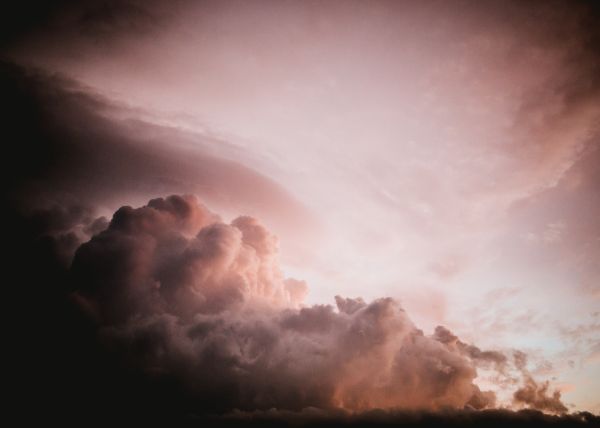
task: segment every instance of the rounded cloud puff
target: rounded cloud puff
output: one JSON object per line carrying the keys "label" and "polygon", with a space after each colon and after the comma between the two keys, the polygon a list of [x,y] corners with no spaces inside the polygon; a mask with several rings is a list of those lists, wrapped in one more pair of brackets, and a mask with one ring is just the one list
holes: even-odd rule
{"label": "rounded cloud puff", "polygon": [[276,260],[277,240],[253,218],[240,217],[228,225],[220,222],[219,218],[197,202],[193,196],[171,196],[165,199],[154,199],[142,208],[121,207],[114,215],[108,227],[78,249],[73,262],[72,271],[79,298],[89,303],[102,323],[119,323],[135,317],[159,313],[166,313],[187,319],[198,313],[217,313],[244,303],[252,302],[285,307],[297,306],[305,295],[306,287],[303,282],[284,279]]}

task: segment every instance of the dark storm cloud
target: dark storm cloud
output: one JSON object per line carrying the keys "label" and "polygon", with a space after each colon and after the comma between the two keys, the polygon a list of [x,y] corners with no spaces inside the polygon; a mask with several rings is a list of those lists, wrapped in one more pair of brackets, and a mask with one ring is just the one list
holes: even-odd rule
{"label": "dark storm cloud", "polygon": [[107,222],[106,217],[95,217],[93,208],[77,205],[70,205],[66,206],[55,204],[45,208],[35,209],[24,216],[32,235],[47,245],[56,259],[65,268],[69,266],[77,248],[95,234],[106,228]]}
{"label": "dark storm cloud", "polygon": [[107,43],[129,34],[151,34],[160,31],[171,16],[172,12],[185,2],[177,0],[162,4],[158,1],[118,0],[62,0],[43,2],[24,0],[17,2],[6,2],[0,20],[0,49],[18,47],[22,41],[34,37],[43,37],[49,34],[63,38],[68,37],[75,38],[79,37],[95,43]]}
{"label": "dark storm cloud", "polygon": [[[6,274],[9,279],[10,315],[21,322],[9,337],[12,351],[9,360],[15,368],[7,380],[17,410],[27,403],[34,405],[40,418],[77,418],[95,409],[95,403],[110,396],[114,413],[128,412],[143,402],[145,395],[139,379],[133,379],[112,363],[114,359],[104,357],[108,350],[96,343],[95,309],[72,294],[75,275],[68,271],[76,248],[108,227],[108,222],[102,215],[115,204],[176,190],[198,194],[218,205],[239,211],[268,210],[276,223],[287,225],[307,218],[306,211],[275,184],[249,169],[206,153],[215,141],[143,122],[119,119],[120,114],[127,111],[71,80],[44,72],[4,62],[0,64],[0,113],[3,119],[2,194],[8,206],[3,215],[7,225],[4,232]],[[125,270],[132,267],[126,264],[141,254],[127,253],[128,244],[125,238],[122,243],[123,261],[118,261],[113,253],[105,252],[109,261],[120,262]],[[260,231],[251,222],[241,218],[236,229],[260,240]],[[288,290],[291,299],[300,299],[307,289],[303,282],[290,280]],[[185,209],[185,205],[170,200],[151,204],[164,212]],[[118,391],[136,392],[136,398],[127,409],[120,408],[121,399]],[[127,230],[127,209],[123,207],[112,227]],[[165,386],[153,392],[159,395],[168,392],[175,398],[178,389]],[[114,282],[123,281],[116,265],[112,265]],[[190,249],[188,256],[192,261],[200,258]],[[165,269],[160,275],[175,277]],[[26,339],[31,333],[38,338],[34,341]],[[86,289],[90,294],[94,288],[91,282]],[[110,277],[107,269],[103,278]],[[120,312],[117,304],[113,313]]]}
{"label": "dark storm cloud", "polygon": [[1,63],[0,68],[0,83],[2,91],[1,111],[5,125],[3,131],[7,143],[4,156],[2,176],[8,199],[24,209],[49,209],[57,204],[68,206],[111,206],[122,201],[141,198],[146,199],[151,195],[178,192],[194,193],[215,205],[239,211],[252,212],[260,209],[268,212],[274,223],[285,226],[310,222],[310,214],[275,183],[255,172],[236,163],[209,154],[211,145],[223,146],[227,143],[140,121],[117,118],[128,110],[112,103],[73,81],[56,75],[49,75],[38,70],[25,69],[9,63]]}
{"label": "dark storm cloud", "polygon": [[[592,122],[586,140],[575,149],[578,159],[583,152],[598,149],[599,130],[593,125],[600,116],[600,28],[597,23],[600,16],[600,4],[595,1],[542,1],[529,3],[516,2],[508,9],[507,18],[512,27],[521,34],[529,48],[514,52],[515,59],[540,52],[545,52],[560,59],[545,81],[541,81],[532,92],[525,93],[517,116],[516,127],[527,131],[529,141],[523,141],[525,148],[537,154],[538,159],[547,160],[563,147],[568,147],[570,143],[558,138],[571,129],[579,127],[586,128],[585,121]],[[555,145],[552,140],[557,140],[559,144]],[[569,140],[568,133],[563,140]]]}

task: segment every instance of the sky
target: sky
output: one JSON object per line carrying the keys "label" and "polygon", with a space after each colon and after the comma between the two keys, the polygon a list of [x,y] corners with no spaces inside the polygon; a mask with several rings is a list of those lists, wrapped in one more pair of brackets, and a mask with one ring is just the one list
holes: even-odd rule
{"label": "sky", "polygon": [[[239,288],[205,273],[222,270],[244,277],[244,296],[265,298],[272,305],[307,311],[304,322],[332,323],[328,335],[349,346],[341,331],[365,313],[381,311],[403,335],[426,334],[413,344],[416,355],[444,343],[452,356],[471,359],[451,395],[407,402],[408,388],[382,392],[362,379],[332,380],[336,402],[347,408],[464,406],[473,385],[496,393],[496,407],[600,412],[600,34],[597,27],[598,4],[582,1],[237,1],[221,1],[150,1],[60,2],[32,12],[25,5],[16,6],[2,33],[3,76],[17,99],[33,100],[17,112],[37,111],[35,126],[22,140],[51,138],[51,143],[39,142],[39,160],[25,150],[14,155],[24,166],[8,182],[10,200],[18,212],[75,218],[44,232],[74,239],[60,257],[75,277],[77,303],[96,307],[101,325],[124,322],[123,314],[171,311],[187,321],[188,311],[215,316],[214,307],[227,313]],[[117,292],[139,274],[137,266],[166,273],[153,279],[165,290],[204,281],[223,289],[196,308],[167,292],[160,304]],[[238,249],[229,266],[192,263],[193,255],[167,258],[162,254],[205,247],[207,241],[221,248],[255,247],[257,261]],[[184,250],[153,230],[152,246],[137,235],[147,214],[155,230],[177,231],[190,247]],[[152,252],[157,259],[137,258],[128,277],[114,265],[112,250],[133,256]],[[468,344],[510,356],[511,369],[506,361],[478,363]],[[360,370],[398,354],[393,347],[347,364]],[[537,390],[547,379],[550,389],[535,393],[552,404],[520,400],[513,384],[522,382],[521,391]],[[305,342],[330,347],[335,339],[316,339],[310,327],[299,327]],[[359,312],[346,308],[336,297],[361,300]],[[131,248],[122,241],[122,223],[134,229]],[[190,209],[209,213],[207,219],[187,224]],[[310,346],[284,335],[299,355]],[[356,397],[358,384],[370,393],[372,403]],[[226,324],[246,316],[244,310],[221,321]],[[284,372],[292,385],[303,371]],[[518,364],[519,352],[527,355],[527,367]],[[275,317],[277,328],[293,323]],[[426,378],[427,366],[414,368]],[[214,220],[225,225],[210,232]],[[315,365],[326,372],[329,362]],[[273,405],[267,398],[257,408]]]}

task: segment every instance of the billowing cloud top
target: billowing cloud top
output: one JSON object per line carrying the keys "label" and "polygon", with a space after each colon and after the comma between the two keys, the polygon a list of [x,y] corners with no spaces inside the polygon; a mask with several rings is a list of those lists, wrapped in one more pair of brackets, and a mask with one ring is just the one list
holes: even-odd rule
{"label": "billowing cloud top", "polygon": [[263,226],[250,217],[238,217],[229,225],[218,222],[218,218],[196,202],[193,197],[171,196],[165,199],[153,199],[143,208],[122,207],[114,215],[107,229],[80,247],[75,256],[72,269],[75,283],[80,285],[80,296],[92,304],[101,322],[111,323],[160,312],[170,313],[188,319],[199,313],[217,313],[237,307],[246,302],[263,302],[268,305],[295,307],[299,304],[305,291],[303,283],[296,281],[286,282],[276,262],[277,241]]}

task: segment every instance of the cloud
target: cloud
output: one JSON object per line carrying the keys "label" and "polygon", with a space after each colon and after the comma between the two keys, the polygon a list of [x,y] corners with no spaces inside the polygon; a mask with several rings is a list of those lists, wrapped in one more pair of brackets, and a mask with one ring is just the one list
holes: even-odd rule
{"label": "cloud", "polygon": [[[20,410],[22,405],[34,406],[40,418],[80,418],[96,411],[96,404],[110,397],[114,414],[131,412],[149,400],[144,383],[154,383],[153,376],[134,379],[117,364],[110,348],[97,341],[99,324],[135,313],[136,309],[154,310],[149,302],[136,303],[137,289],[118,290],[120,285],[131,285],[136,275],[144,276],[135,267],[150,251],[143,245],[151,241],[161,225],[166,229],[165,236],[195,232],[211,213],[177,198],[154,201],[144,214],[137,212],[152,232],[147,232],[139,220],[130,218],[135,210],[123,207],[112,221],[107,239],[114,247],[100,251],[101,244],[88,251],[107,260],[106,270],[98,266],[99,278],[84,285],[79,293],[72,293],[81,286],[76,269],[70,270],[76,250],[93,236],[99,236],[110,227],[105,216],[125,201],[148,200],[149,196],[177,190],[196,194],[224,209],[250,213],[264,211],[281,230],[297,222],[299,234],[306,230],[299,224],[310,219],[310,214],[275,183],[248,168],[210,154],[211,138],[129,119],[128,108],[112,103],[93,91],[69,79],[5,62],[0,62],[0,112],[4,120],[3,132],[8,142],[3,158],[2,179],[6,226],[4,234],[6,275],[11,278],[9,314],[20,321],[11,334],[11,348],[18,351],[18,357],[9,358],[14,368],[7,385]],[[248,275],[266,276],[269,272],[271,242],[261,236],[261,227],[241,218],[236,226],[218,226],[237,239],[246,234],[245,258],[237,261],[246,267]],[[307,290],[304,281],[272,279],[282,287],[280,295],[291,302],[302,300]],[[177,408],[174,398],[179,387],[146,388],[167,401],[166,408]],[[190,247],[186,254],[190,270],[202,264],[200,249]],[[175,271],[160,271],[161,279],[176,281]],[[185,294],[170,295],[170,302],[184,302]],[[163,250],[176,249],[179,242],[175,240],[168,245],[165,240]],[[213,302],[219,300],[216,294],[206,293]],[[126,401],[130,404],[128,410],[119,406]],[[171,398],[165,398],[164,391],[171,392]]]}
{"label": "cloud", "polygon": [[[71,299],[94,324],[101,344],[124,367],[144,378],[159,376],[173,382],[190,403],[187,411],[199,414],[278,409],[297,412],[307,408],[362,412],[372,409],[401,409],[413,411],[439,411],[443,409],[483,409],[496,407],[496,397],[493,391],[481,391],[475,382],[478,367],[488,367],[503,373],[509,361],[501,352],[483,350],[462,341],[443,326],[438,326],[433,335],[427,336],[415,326],[398,302],[391,298],[382,298],[367,302],[360,298],[336,297],[336,305],[303,305],[306,283],[284,277],[278,265],[277,239],[254,218],[243,216],[226,223],[198,202],[194,196],[173,196],[158,198],[139,208],[123,207],[116,211],[108,227],[78,248],[70,270],[70,279],[74,290]],[[533,379],[528,378],[528,388],[515,393],[520,403],[549,412],[561,412],[560,395],[546,396],[547,383],[531,391]]]}
{"label": "cloud", "polygon": [[398,407],[412,409],[462,408],[468,403],[484,408],[489,402],[473,383],[476,371],[471,362],[445,344],[426,336],[416,328],[396,301],[386,298],[367,303],[359,299],[337,298],[338,310],[326,305],[299,308],[305,285],[297,280],[284,279],[277,262],[277,240],[259,223],[251,217],[239,217],[227,225],[191,197],[171,196],[165,199],[154,199],[142,208],[121,207],[115,214],[108,227],[78,248],[71,269],[75,298],[96,320],[104,338],[146,370],[174,371],[191,390],[201,385],[211,385],[194,392],[203,398],[216,392],[224,398],[218,407],[225,410],[283,408],[297,410],[311,406],[326,408],[339,407],[356,410],[377,407]]}
{"label": "cloud", "polygon": [[[20,312],[13,319],[19,331],[18,351],[26,369],[15,370],[23,397],[40,396],[46,410],[92,414],[103,406],[136,412],[148,407],[184,413],[231,412],[261,418],[275,405],[274,415],[321,414],[340,416],[338,406],[361,414],[377,407],[412,409],[417,419],[430,411],[452,418],[443,408],[452,407],[460,418],[484,418],[465,409],[487,409],[506,404],[476,383],[478,370],[494,370],[514,388],[511,405],[558,413],[566,411],[560,395],[527,371],[526,354],[505,355],[464,342],[442,325],[430,336],[420,331],[394,299],[335,298],[335,305],[304,306],[307,283],[284,276],[277,263],[277,239],[252,216],[225,221],[233,212],[250,214],[277,228],[300,231],[308,216],[303,207],[271,180],[225,158],[238,149],[222,140],[130,118],[141,115],[69,79],[3,63],[0,67],[4,134],[13,144],[7,144],[2,179],[8,201],[14,203],[6,221],[7,289],[23,295],[6,301]],[[424,194],[427,220],[407,228],[443,249],[430,267],[441,279],[452,279],[474,260],[427,232],[431,229],[449,230],[468,219],[486,219],[481,228],[467,226],[476,239],[499,227],[487,220],[523,199],[525,204],[556,191],[577,194],[580,199],[559,197],[543,211],[555,214],[555,207],[571,207],[575,215],[546,219],[547,230],[531,229],[554,250],[573,247],[572,257],[557,257],[578,266],[583,290],[597,296],[597,210],[594,204],[597,184],[598,52],[597,7],[589,2],[513,3],[462,2],[455,15],[429,13],[430,3],[414,10],[424,17],[400,26],[397,18],[415,13],[398,13],[381,3],[363,15],[356,7],[321,10],[316,20],[295,7],[282,6],[276,17],[291,34],[263,31],[266,6],[247,13],[235,3],[223,7],[244,18],[232,21],[207,2],[201,4],[206,25],[198,25],[192,8],[183,16],[206,33],[187,39],[188,26],[164,39],[159,34],[167,23],[183,23],[160,4],[108,1],[31,8],[25,1],[15,21],[9,12],[2,17],[1,44],[49,66],[86,78],[89,69],[106,79],[88,79],[111,93],[125,87],[124,98],[144,105],[176,99],[209,106],[194,113],[223,110],[235,130],[235,113],[262,129],[271,115],[261,115],[261,102],[283,114],[270,121],[289,131],[285,113],[309,111],[359,136],[382,122],[340,119],[306,104],[304,111],[286,108],[285,99],[301,107],[308,97],[336,101],[335,105],[354,105],[328,91],[321,97],[299,84],[293,96],[267,97],[272,89],[292,83],[300,66],[311,83],[332,72],[341,95],[363,86],[356,76],[365,75],[370,95],[382,89],[393,98],[419,101],[401,90],[395,93],[375,67],[377,56],[356,65],[346,61],[345,41],[351,41],[352,51],[389,52],[424,31],[419,55],[427,56],[427,45],[441,41],[450,67],[428,62],[422,70],[439,70],[442,87],[457,82],[457,95],[449,92],[446,99],[479,113],[463,116],[477,148],[473,153],[451,142],[448,162],[440,145],[422,151],[426,192],[403,185],[419,175],[417,169],[390,164],[390,179],[381,192],[397,205],[410,205]],[[311,147],[292,148],[295,132],[290,133],[281,177],[295,176],[316,186],[345,216],[346,210],[325,184],[338,174],[323,161],[325,174],[306,181],[308,171],[298,158]],[[348,186],[367,212],[356,211],[357,216],[383,228],[363,233],[357,260],[367,260],[366,244],[402,260],[382,244],[388,230],[402,230],[383,216],[369,217],[369,200],[358,187]],[[284,51],[308,21],[319,36],[319,49],[291,50],[293,75],[287,74],[281,57],[259,64],[269,52]],[[485,132],[486,114],[493,116],[498,93],[507,98],[510,113],[497,120],[506,142],[493,143],[495,134]],[[102,216],[125,203],[137,206],[152,197],[176,192],[194,194],[225,215],[221,219],[189,196],[154,199],[143,208],[121,207],[110,222]],[[426,104],[427,131],[461,124],[452,117],[436,116],[436,105]],[[452,198],[453,176],[428,174],[438,169],[436,156],[459,172],[457,198]],[[500,413],[495,416],[571,422],[530,412]],[[380,69],[422,91],[406,78],[386,59]],[[407,234],[398,233],[415,259],[424,258]],[[362,46],[344,32],[347,27],[370,35]],[[370,30],[385,27],[407,29],[408,37]],[[597,340],[579,354],[597,360]],[[370,153],[386,153],[386,161],[406,156],[371,147]],[[184,39],[197,55],[175,49]],[[392,410],[364,418],[391,420]],[[246,65],[226,67],[231,54]],[[330,132],[349,149],[353,140]],[[335,160],[351,167],[354,159],[337,156]],[[248,49],[235,50],[237,33]],[[359,91],[356,98],[368,106],[370,98]],[[311,60],[326,72],[312,73]],[[60,383],[69,391],[65,396],[55,390]],[[327,126],[311,126],[326,135]],[[45,51],[56,61],[43,62]],[[393,116],[389,128],[403,121]],[[341,232],[353,229],[339,221]],[[461,48],[453,50],[452,34]],[[136,90],[150,96],[136,99]],[[377,133],[366,140],[377,144]],[[108,57],[127,61],[105,62]]]}
{"label": "cloud", "polygon": [[474,361],[485,366],[493,363],[498,370],[503,370],[507,362],[507,358],[503,353],[496,351],[483,351],[477,347],[463,342],[456,336],[446,328],[442,326],[437,326],[434,333],[433,338],[446,345],[454,349],[463,355],[467,356]]}
{"label": "cloud", "polygon": [[148,1],[142,2],[135,0],[86,0],[82,1],[64,0],[59,0],[50,3],[41,5],[28,1],[10,5],[2,17],[0,35],[0,48],[13,48],[20,45],[23,38],[27,38],[32,36],[41,37],[49,33],[63,41],[80,37],[89,42],[100,44],[112,43],[118,37],[123,37],[133,30],[134,34],[154,34],[164,27],[166,19],[172,15],[172,11],[180,6],[180,1],[171,2],[168,7],[157,1]]}
{"label": "cloud", "polygon": [[193,193],[223,210],[257,215],[283,231],[289,230],[306,231],[314,222],[310,213],[281,187],[269,179],[253,170],[214,154],[214,147],[232,147],[228,142],[133,118],[139,115],[126,106],[112,102],[94,91],[68,78],[4,62],[0,62],[0,88],[4,94],[0,106],[6,125],[4,132],[14,143],[8,146],[5,155],[6,168],[2,170],[2,178],[6,184],[4,192],[13,208],[21,214],[28,214],[35,210],[47,210],[57,206],[73,206],[112,209],[132,200],[142,202],[158,194]]}
{"label": "cloud", "polygon": [[549,394],[549,383],[545,382],[539,384],[533,380],[534,379],[528,376],[525,379],[525,385],[517,390],[513,395],[514,399],[517,403],[525,405],[535,409],[557,413],[564,413],[568,410],[561,400],[561,393],[557,390]]}
{"label": "cloud", "polygon": [[518,405],[542,411],[546,411],[559,414],[567,413],[568,409],[561,400],[561,394],[559,390],[555,390],[551,394],[549,390],[550,386],[548,380],[540,384],[534,380],[527,368],[528,358],[526,354],[520,351],[515,351],[513,354],[514,363],[517,370],[521,372],[523,385],[513,393],[513,401]]}
{"label": "cloud", "polygon": [[143,208],[122,207],[116,212],[107,229],[80,247],[75,256],[72,268],[74,282],[80,292],[80,298],[89,300],[91,306],[96,307],[100,322],[110,324],[134,317],[164,312],[188,319],[197,313],[218,313],[251,299],[264,300],[267,304],[297,306],[297,298],[302,296],[302,284],[296,281],[286,282],[275,260],[277,241],[258,221],[248,217],[239,217],[228,225],[218,221],[218,217],[197,203],[193,197],[171,196],[165,199],[153,199]]}

